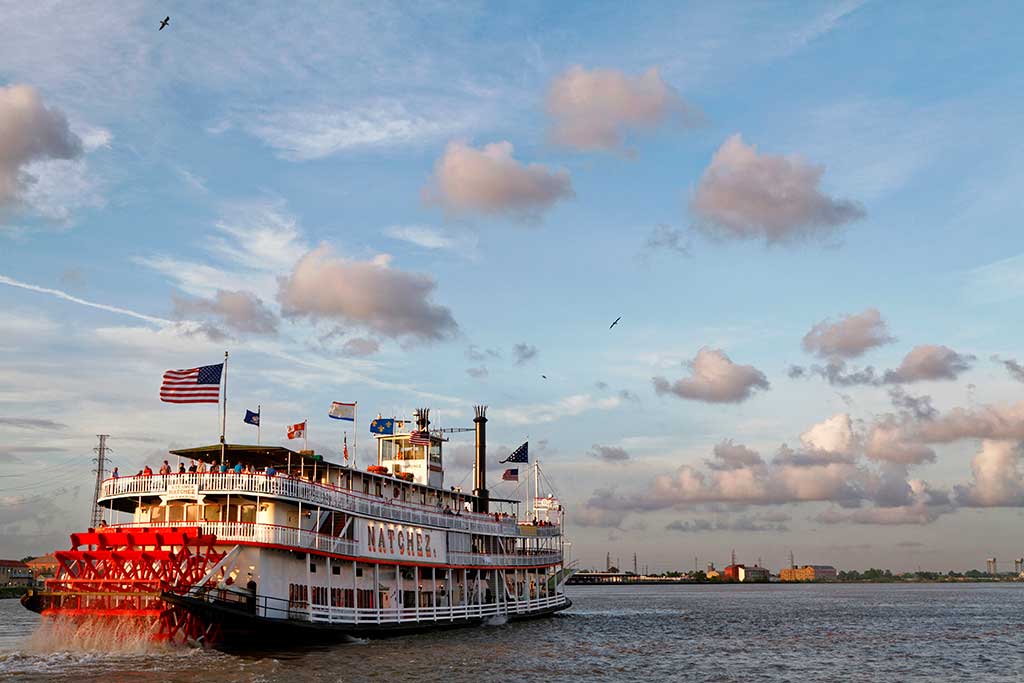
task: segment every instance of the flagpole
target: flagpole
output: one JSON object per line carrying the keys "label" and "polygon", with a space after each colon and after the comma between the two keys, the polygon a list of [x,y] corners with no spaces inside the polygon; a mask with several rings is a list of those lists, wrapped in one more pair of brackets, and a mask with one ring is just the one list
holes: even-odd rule
{"label": "flagpole", "polygon": [[257,429],[258,435],[257,444],[259,448],[261,445],[261,406],[262,405],[258,404],[257,417]]}
{"label": "flagpole", "polygon": [[308,417],[304,419],[303,428],[304,450],[308,451]]}
{"label": "flagpole", "polygon": [[354,469],[357,455],[357,434],[358,430],[357,409],[358,402],[355,402],[353,409],[353,449],[351,465]]}
{"label": "flagpole", "polygon": [[225,464],[226,452],[226,441],[225,437],[226,431],[227,394],[228,386],[228,362],[229,354],[226,350],[224,354],[223,375],[223,389],[222,412],[222,428],[220,437],[221,449],[221,464]]}

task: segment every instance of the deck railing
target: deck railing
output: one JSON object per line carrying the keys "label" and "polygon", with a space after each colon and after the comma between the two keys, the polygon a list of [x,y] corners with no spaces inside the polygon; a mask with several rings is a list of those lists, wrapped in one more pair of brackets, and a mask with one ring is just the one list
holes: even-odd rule
{"label": "deck railing", "polygon": [[[188,522],[132,523],[113,525],[109,528],[199,527],[203,533],[215,535],[218,544],[232,543],[269,545],[322,552],[358,558],[358,544],[354,541],[298,528],[270,524],[250,522],[190,521]],[[562,561],[562,554],[556,551],[544,551],[511,555],[449,551],[446,564],[473,567],[528,567],[555,564]]]}
{"label": "deck railing", "polygon": [[107,479],[103,482],[100,499],[141,495],[162,495],[186,497],[207,494],[241,493],[288,499],[305,504],[317,505],[376,518],[450,530],[509,536],[557,536],[561,532],[559,526],[535,526],[531,524],[519,524],[513,517],[501,518],[498,522],[490,515],[467,512],[456,514],[444,514],[429,507],[365,494],[320,483],[311,482],[282,475],[270,476],[263,474],[205,472],[123,477]]}

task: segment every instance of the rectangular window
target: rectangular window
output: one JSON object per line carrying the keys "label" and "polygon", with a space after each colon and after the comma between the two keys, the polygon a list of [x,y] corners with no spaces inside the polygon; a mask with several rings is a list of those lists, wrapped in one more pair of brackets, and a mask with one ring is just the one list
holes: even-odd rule
{"label": "rectangular window", "polygon": [[168,521],[171,522],[180,522],[184,520],[184,505],[173,505],[168,508],[169,512]]}
{"label": "rectangular window", "polygon": [[150,521],[155,523],[167,521],[167,509],[163,507],[154,506],[151,511]]}
{"label": "rectangular window", "polygon": [[361,568],[356,568],[356,577],[362,577],[363,575],[363,569]]}
{"label": "rectangular window", "polygon": [[256,521],[256,506],[252,504],[240,506],[240,522],[247,522],[251,523]]}
{"label": "rectangular window", "polygon": [[203,519],[206,521],[220,521],[221,511],[222,506],[218,504],[208,504],[204,506],[203,515]]}
{"label": "rectangular window", "polygon": [[199,505],[190,504],[186,506],[186,521],[194,522],[198,521],[199,509]]}
{"label": "rectangular window", "polygon": [[341,573],[341,569],[340,565],[336,565],[332,566],[332,574],[338,577]]}
{"label": "rectangular window", "polygon": [[310,573],[316,573],[316,564],[312,562],[310,564]]}

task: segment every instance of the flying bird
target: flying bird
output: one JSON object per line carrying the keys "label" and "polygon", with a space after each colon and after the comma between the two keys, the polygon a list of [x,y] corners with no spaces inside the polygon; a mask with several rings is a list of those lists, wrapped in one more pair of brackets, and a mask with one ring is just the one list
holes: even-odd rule
{"label": "flying bird", "polygon": [[541,376],[543,379],[547,379],[547,376],[542,374]]}
{"label": "flying bird", "polygon": [[162,31],[169,23],[171,17],[167,16],[161,21],[158,31]]}
{"label": "flying bird", "polygon": [[621,316],[620,316],[610,325],[609,329],[611,329],[615,327],[619,322],[621,320]]}

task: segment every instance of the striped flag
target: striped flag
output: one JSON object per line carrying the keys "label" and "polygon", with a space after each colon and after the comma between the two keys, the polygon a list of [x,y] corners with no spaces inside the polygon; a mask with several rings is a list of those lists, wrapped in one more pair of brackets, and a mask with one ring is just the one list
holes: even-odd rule
{"label": "striped flag", "polygon": [[419,445],[430,446],[430,436],[428,431],[413,431],[410,435],[410,444],[415,445]]}
{"label": "striped flag", "polygon": [[304,438],[306,430],[306,421],[289,426],[287,427],[287,438],[290,439]]}
{"label": "striped flag", "polygon": [[347,403],[334,401],[331,405],[329,412],[329,417],[336,419],[351,421],[354,421],[355,415],[356,403]]}
{"label": "striped flag", "polygon": [[518,482],[518,468],[510,468],[505,470],[502,476],[502,481],[513,481]]}
{"label": "striped flag", "polygon": [[161,401],[171,403],[218,403],[220,398],[220,385],[224,363],[193,368],[177,370],[169,370],[164,373],[160,393]]}

